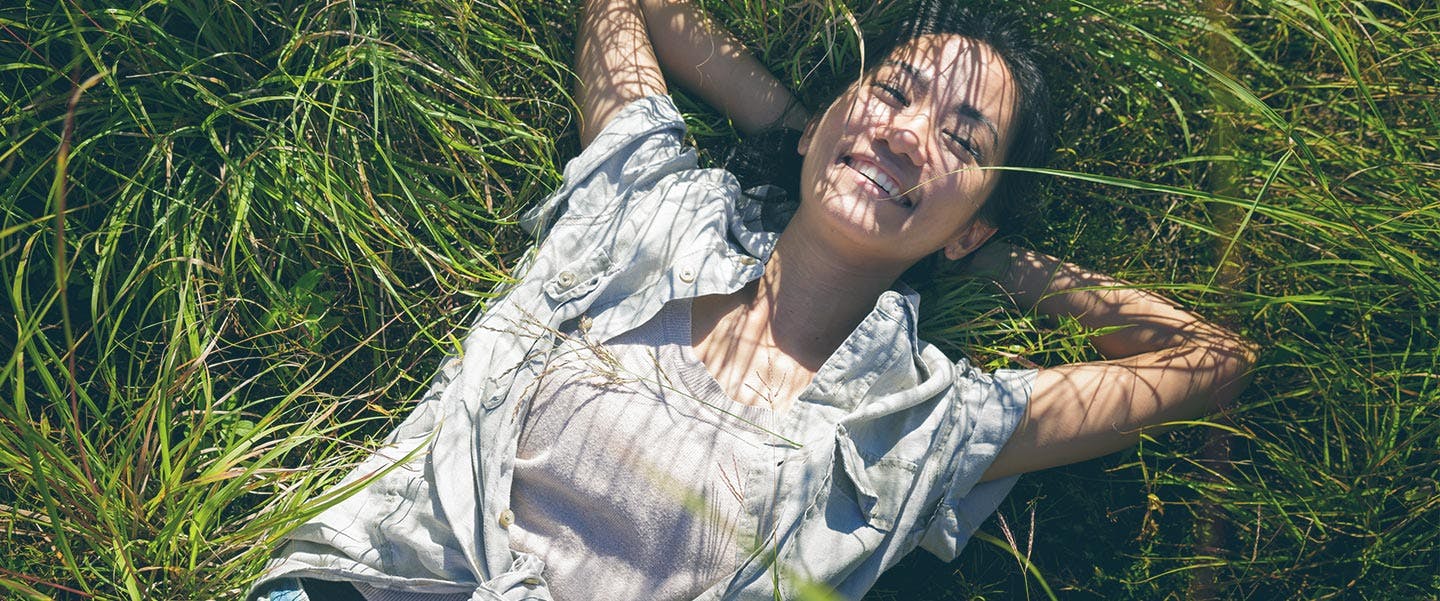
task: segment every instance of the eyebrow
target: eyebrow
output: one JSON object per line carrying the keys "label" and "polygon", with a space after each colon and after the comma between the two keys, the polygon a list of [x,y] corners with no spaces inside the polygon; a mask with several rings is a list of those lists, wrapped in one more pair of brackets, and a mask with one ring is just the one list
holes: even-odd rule
{"label": "eyebrow", "polygon": [[[993,145],[998,146],[1000,139],[998,129],[993,122],[989,119],[975,106],[967,102],[961,102],[955,111],[962,117],[977,121],[984,125],[991,132]],[[904,71],[916,80],[922,86],[929,88],[932,83],[932,79],[912,64],[901,61],[887,59],[880,64],[883,66],[887,65],[896,67]]]}

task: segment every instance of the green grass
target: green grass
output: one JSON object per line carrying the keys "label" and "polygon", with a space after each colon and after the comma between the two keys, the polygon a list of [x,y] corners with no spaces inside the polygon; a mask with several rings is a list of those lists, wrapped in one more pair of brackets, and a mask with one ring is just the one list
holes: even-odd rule
{"label": "green grass", "polygon": [[[573,25],[570,6],[547,2],[440,0],[349,3],[55,0],[0,9],[0,442],[0,591],[17,598],[230,598],[252,578],[277,534],[328,500],[308,501],[400,418],[526,244],[512,217],[551,189],[576,145],[567,64]],[[1440,10],[1425,2],[1038,2],[1015,3],[1051,45],[1061,148],[1042,188],[1050,218],[1025,227],[1022,242],[1156,288],[1254,338],[1264,349],[1253,386],[1218,419],[1149,438],[1138,450],[1023,478],[998,519],[950,566],[916,554],[877,586],[873,599],[1064,598],[1420,598],[1438,594],[1440,555],[1440,187]],[[856,73],[860,49],[851,21],[879,30],[899,16],[891,4],[708,2],[779,74],[811,100]],[[948,279],[926,294],[926,338],[992,366],[1049,364],[1094,356],[1076,324],[1035,324],[979,284]],[[736,139],[724,120],[683,99],[698,143],[713,155]]]}

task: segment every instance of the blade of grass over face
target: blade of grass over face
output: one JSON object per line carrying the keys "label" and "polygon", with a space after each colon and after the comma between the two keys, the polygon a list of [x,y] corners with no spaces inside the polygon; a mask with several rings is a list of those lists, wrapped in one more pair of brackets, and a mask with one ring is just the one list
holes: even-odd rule
{"label": "blade of grass over face", "polygon": [[[526,248],[513,216],[553,189],[576,145],[569,94],[574,3],[436,0],[347,3],[14,1],[0,8],[0,415],[0,590],[24,598],[233,599],[250,584],[279,535],[348,491],[328,489],[398,421]],[[1018,241],[1157,290],[1245,334],[1264,348],[1251,388],[1210,425],[1151,434],[1138,450],[1022,478],[1003,511],[1004,524],[1029,524],[1024,541],[996,521],[950,566],[915,555],[882,580],[870,599],[937,599],[1078,596],[1117,598],[1427,598],[1440,586],[1432,566],[1440,564],[1440,322],[1440,107],[1440,8],[1417,2],[1150,2],[1038,0],[1007,3],[1045,42],[1059,123],[1059,152],[1041,177],[1048,218],[1025,225]],[[860,72],[865,36],[895,27],[906,7],[893,1],[702,2],[813,108]],[[922,336],[958,358],[964,353],[986,368],[1047,366],[1097,358],[1084,327],[1020,315],[984,283],[944,275],[924,289]],[[739,140],[725,119],[679,94],[702,155],[717,156]],[[1228,455],[1204,451],[1214,431],[1227,432]],[[1219,526],[1224,536],[1205,536],[1196,523]]]}

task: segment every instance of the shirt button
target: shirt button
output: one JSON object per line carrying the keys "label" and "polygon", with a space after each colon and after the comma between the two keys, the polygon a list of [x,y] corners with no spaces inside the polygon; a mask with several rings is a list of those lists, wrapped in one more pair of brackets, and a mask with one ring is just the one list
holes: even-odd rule
{"label": "shirt button", "polygon": [[748,266],[755,265],[758,261],[754,257],[746,256],[742,256],[739,260],[741,264]]}
{"label": "shirt button", "polygon": [[688,267],[681,270],[679,276],[682,281],[686,283],[693,283],[696,277],[695,271],[691,268]]}
{"label": "shirt button", "polygon": [[501,527],[507,529],[514,523],[514,513],[508,508],[501,511],[498,516],[498,522]]}
{"label": "shirt button", "polygon": [[568,287],[573,285],[576,281],[576,277],[574,273],[570,271],[563,271],[557,275],[556,282],[563,287]]}
{"label": "shirt button", "polygon": [[532,587],[540,585],[540,579],[535,577],[527,577],[522,580],[523,585]]}

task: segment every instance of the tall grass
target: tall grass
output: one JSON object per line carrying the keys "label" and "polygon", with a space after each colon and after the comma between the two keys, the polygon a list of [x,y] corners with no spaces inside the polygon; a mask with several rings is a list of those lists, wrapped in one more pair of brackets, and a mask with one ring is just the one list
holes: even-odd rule
{"label": "tall grass", "polygon": [[[510,220],[557,183],[560,161],[574,151],[568,70],[572,6],[546,2],[104,2],[63,0],[0,8],[0,277],[6,311],[0,334],[0,588],[20,598],[228,598],[246,586],[276,535],[326,501],[309,500],[400,417],[526,243]],[[1052,46],[1062,149],[1043,187],[1051,218],[1025,228],[1024,242],[1155,288],[1243,331],[1266,349],[1252,388],[1216,420],[1149,438],[1137,451],[1024,478],[1005,510],[953,566],[916,556],[878,587],[872,598],[1069,597],[1425,597],[1440,589],[1440,420],[1437,416],[1440,193],[1432,182],[1440,165],[1440,11],[1426,3],[1038,1],[1014,4]],[[878,31],[900,15],[892,4],[728,2],[709,3],[780,75],[812,98],[857,70],[861,47],[851,24]],[[980,284],[949,278],[926,295],[926,338],[994,365],[1048,365],[1095,356],[1076,324],[1036,324]],[[683,99],[701,147],[717,152],[736,139],[724,120]]]}
{"label": "tall grass", "polygon": [[533,21],[569,21],[561,10],[491,4],[481,15],[467,2],[319,3],[158,3],[48,2],[4,10],[3,281],[10,312],[0,420],[4,553],[0,555],[0,584],[29,595],[64,593],[135,598],[229,596],[251,576],[279,525],[308,511],[301,503],[404,408],[489,288],[506,276],[506,261],[520,242],[507,220],[557,181],[552,136],[535,129],[537,123],[563,128],[568,115],[565,68],[547,53],[559,44]]}

